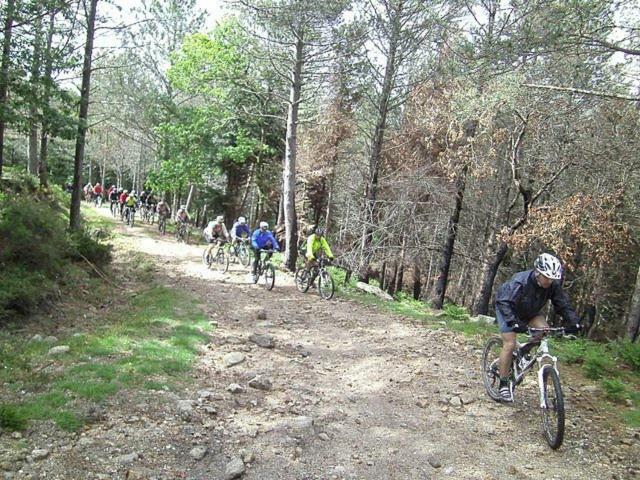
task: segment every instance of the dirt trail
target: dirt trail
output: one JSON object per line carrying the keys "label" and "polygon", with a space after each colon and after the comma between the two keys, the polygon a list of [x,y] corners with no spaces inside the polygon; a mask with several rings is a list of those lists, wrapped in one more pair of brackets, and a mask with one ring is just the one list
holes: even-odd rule
{"label": "dirt trail", "polygon": [[[250,283],[247,270],[235,265],[224,276],[207,270],[200,264],[201,247],[178,244],[169,236],[162,238],[146,226],[128,229],[118,226],[134,249],[152,256],[161,270],[157,277],[168,286],[188,289],[201,298],[217,327],[196,368],[193,391],[119,394],[105,413],[105,418],[78,437],[70,436],[62,449],[55,442],[50,456],[32,468],[33,478],[160,478],[220,479],[231,478],[229,462],[236,457],[243,458],[245,479],[566,479],[635,478],[639,469],[640,443],[637,432],[603,423],[607,415],[595,409],[596,401],[588,399],[592,387],[565,386],[567,426],[564,446],[551,452],[541,435],[531,377],[519,391],[515,406],[498,405],[485,395],[479,373],[480,347],[456,333],[424,327],[405,318],[342,299],[324,301],[313,291],[304,295],[296,291],[291,277],[278,271],[273,292]],[[225,355],[243,353],[244,362],[225,367]],[[202,459],[194,447],[207,449]],[[237,394],[227,390],[234,383]]]}

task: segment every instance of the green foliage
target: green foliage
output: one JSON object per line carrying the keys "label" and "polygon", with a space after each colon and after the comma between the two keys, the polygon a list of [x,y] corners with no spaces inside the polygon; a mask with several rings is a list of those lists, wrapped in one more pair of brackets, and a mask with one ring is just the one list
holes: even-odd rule
{"label": "green foliage", "polygon": [[612,344],[611,346],[618,358],[631,367],[636,374],[640,374],[640,343],[633,343],[627,340],[628,341],[620,341]]}
{"label": "green foliage", "polygon": [[444,306],[443,309],[447,317],[453,320],[460,321],[464,321],[469,319],[469,314],[468,310],[464,307],[459,306],[455,304],[449,303]]}
{"label": "green foliage", "polygon": [[604,346],[597,344],[593,344],[585,353],[583,364],[583,370],[586,376],[591,379],[599,379],[607,375],[608,372],[614,369],[615,364],[611,356],[606,354]]}
{"label": "green foliage", "polygon": [[66,210],[63,205],[67,203],[67,198],[61,190],[56,188],[46,191],[40,190],[35,182],[34,177],[10,174],[9,179],[3,182],[3,201],[0,205],[0,261],[0,319],[14,313],[29,313],[43,301],[55,294],[57,285],[66,278],[71,260],[80,260],[83,256],[96,265],[104,265],[111,260],[110,247],[97,242],[84,233],[68,234],[66,227],[67,223]]}
{"label": "green foliage", "polygon": [[211,328],[207,318],[187,292],[177,292],[173,289],[159,287],[146,290],[106,318],[102,328],[63,340],[70,348],[70,352],[59,359],[65,370],[53,374],[33,373],[42,371],[39,367],[47,362],[46,353],[51,344],[33,341],[19,342],[8,332],[0,335],[0,352],[5,368],[0,369],[0,383],[7,386],[9,391],[21,391],[21,397],[29,399],[21,403],[7,403],[0,406],[0,426],[12,430],[25,429],[30,420],[53,419],[62,430],[75,431],[86,421],[68,407],[79,402],[99,402],[113,395],[123,388],[168,389],[171,384],[183,380],[185,372],[190,370],[200,346],[208,341],[207,330]]}
{"label": "green foliage", "polygon": [[612,378],[610,379],[602,379],[602,385],[603,389],[607,398],[615,402],[621,402],[625,400],[626,396],[626,391],[625,384],[620,380],[616,378]]}
{"label": "green foliage", "polygon": [[582,363],[588,348],[592,342],[585,339],[576,339],[578,340],[560,341],[555,341],[554,345],[557,349],[559,357],[568,364],[573,364]]}
{"label": "green foliage", "polygon": [[18,406],[10,404],[0,404],[0,426],[12,431],[23,430],[26,428],[28,418]]}

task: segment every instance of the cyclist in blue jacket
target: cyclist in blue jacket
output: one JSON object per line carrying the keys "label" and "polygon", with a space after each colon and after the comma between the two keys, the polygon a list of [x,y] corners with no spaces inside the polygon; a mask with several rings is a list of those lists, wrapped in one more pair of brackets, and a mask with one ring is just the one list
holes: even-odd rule
{"label": "cyclist in blue jacket", "polygon": [[541,253],[534,262],[534,269],[517,273],[497,290],[495,303],[496,311],[496,319],[499,326],[503,342],[503,346],[500,356],[499,370],[500,378],[500,394],[503,401],[512,403],[513,399],[512,386],[509,381],[509,373],[511,366],[512,354],[516,347],[516,331],[529,327],[545,329],[548,325],[542,311],[550,299],[555,310],[567,322],[572,323],[574,331],[578,331],[580,327],[580,319],[572,307],[560,283],[562,275],[562,269],[560,261],[555,257],[546,253]]}
{"label": "cyclist in blue jacket", "polygon": [[[258,264],[260,257],[260,249],[279,251],[280,247],[272,232],[268,228],[268,222],[261,221],[259,225],[259,228],[254,231],[251,238],[251,245],[254,256],[254,261],[252,265],[252,275],[255,283]],[[272,251],[266,254],[265,260],[267,261],[272,257]]]}

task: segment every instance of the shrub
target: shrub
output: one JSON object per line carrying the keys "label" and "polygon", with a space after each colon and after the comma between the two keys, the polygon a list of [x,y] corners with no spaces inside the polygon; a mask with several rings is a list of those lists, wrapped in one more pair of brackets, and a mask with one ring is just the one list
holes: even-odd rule
{"label": "shrub", "polygon": [[459,306],[455,304],[446,304],[443,309],[447,317],[451,318],[453,320],[460,321],[464,321],[469,319],[469,314],[466,308]]}
{"label": "shrub", "polygon": [[561,341],[557,343],[558,350],[559,354],[563,361],[568,364],[583,363],[590,342],[584,339],[576,339],[578,340]]}
{"label": "shrub", "polygon": [[610,400],[617,402],[622,402],[626,397],[626,391],[624,383],[618,379],[615,378],[611,379],[602,379],[602,386],[606,397]]}
{"label": "shrub", "polygon": [[24,413],[17,406],[9,404],[0,404],[0,425],[1,427],[11,431],[24,430],[27,424],[27,418]]}
{"label": "shrub", "polygon": [[640,373],[640,343],[633,343],[627,340],[628,341],[622,341],[612,344],[612,348],[618,357],[633,369],[636,373]]}
{"label": "shrub", "polygon": [[80,259],[85,258],[91,262],[99,266],[103,266],[107,264],[111,261],[111,254],[112,248],[110,245],[102,244],[90,237],[89,233],[85,231],[81,232],[75,232],[69,235],[69,254],[71,258]]}
{"label": "shrub", "polygon": [[593,379],[599,379],[606,375],[609,372],[614,370],[614,363],[612,358],[607,353],[602,345],[594,344],[586,351],[584,358],[583,369],[586,377]]}

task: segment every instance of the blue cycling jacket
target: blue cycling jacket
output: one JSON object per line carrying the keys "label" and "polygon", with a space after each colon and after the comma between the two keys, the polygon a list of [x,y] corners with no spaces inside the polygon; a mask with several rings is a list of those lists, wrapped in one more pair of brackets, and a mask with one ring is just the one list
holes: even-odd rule
{"label": "blue cycling jacket", "polygon": [[551,286],[547,289],[540,287],[536,281],[534,269],[517,273],[510,280],[499,287],[496,294],[495,307],[503,315],[507,325],[526,323],[541,312],[550,299],[557,314],[561,315],[564,320],[574,325],[579,323],[580,319],[572,307],[559,281],[554,280]]}
{"label": "blue cycling jacket", "polygon": [[246,224],[240,224],[239,222],[235,222],[232,228],[231,233],[232,238],[241,238],[243,234],[247,237],[251,237],[251,232],[249,226]]}
{"label": "blue cycling jacket", "polygon": [[267,248],[272,248],[277,251],[281,250],[280,249],[279,244],[273,235],[271,231],[268,230],[263,233],[260,229],[256,229],[252,234],[251,243],[254,248],[262,249]]}

